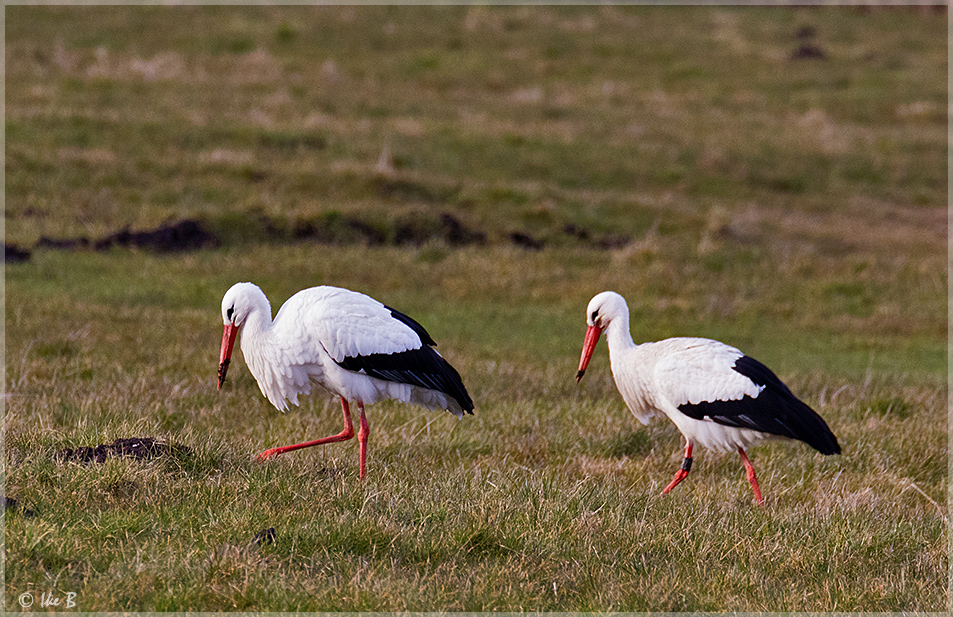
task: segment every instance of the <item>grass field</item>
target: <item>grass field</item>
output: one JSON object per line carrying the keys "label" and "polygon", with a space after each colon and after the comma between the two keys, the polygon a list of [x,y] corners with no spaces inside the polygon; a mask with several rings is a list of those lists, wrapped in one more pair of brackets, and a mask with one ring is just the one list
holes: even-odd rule
{"label": "grass field", "polygon": [[[784,8],[312,7],[6,7],[6,240],[33,253],[5,270],[5,494],[19,503],[4,515],[5,610],[20,611],[20,594],[72,596],[78,611],[944,611],[949,609],[947,407],[947,19],[915,12]],[[256,465],[258,451],[339,431],[338,402],[317,392],[283,415],[265,401],[238,353],[224,390],[215,392],[223,292],[240,279],[259,283],[276,308],[299,288],[331,283],[367,293],[424,323],[466,382],[477,412],[464,420],[391,402],[373,405],[367,481],[358,482],[356,442],[315,448]],[[800,443],[768,443],[750,451],[768,504],[755,506],[737,457],[697,451],[692,475],[667,497],[658,496],[682,460],[680,434],[667,420],[641,426],[625,408],[611,379],[604,342],[580,386],[574,383],[589,298],[608,288],[628,298],[635,340],[705,335],[737,346],[770,366],[828,421],[845,453],[826,458]],[[48,240],[96,238],[196,219],[218,240],[208,249],[158,254],[145,249],[61,250]],[[154,459],[82,464],[58,456],[64,449],[108,443],[120,437],[153,437],[183,448]],[[447,215],[474,235],[459,244],[440,230]],[[256,534],[271,527],[275,541],[255,543]],[[823,56],[793,60],[804,47]]]}

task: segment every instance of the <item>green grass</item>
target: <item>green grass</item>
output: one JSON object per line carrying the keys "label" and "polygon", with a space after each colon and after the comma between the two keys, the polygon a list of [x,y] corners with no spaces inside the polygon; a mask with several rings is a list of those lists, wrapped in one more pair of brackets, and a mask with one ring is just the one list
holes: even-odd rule
{"label": "green grass", "polygon": [[[220,8],[210,7],[11,7],[7,8],[6,240],[31,249],[40,237],[92,237],[197,216],[223,238],[219,249],[160,256],[143,251],[34,251],[30,262],[5,266],[5,493],[36,514],[5,513],[5,610],[17,611],[20,593],[74,592],[81,611],[577,611],[942,611],[948,608],[946,145],[946,20],[914,13],[844,9],[421,7]],[[285,415],[269,406],[238,355],[222,392],[215,392],[221,295],[238,280],[256,281],[275,307],[303,287],[331,283],[367,293],[423,322],[465,381],[478,409],[463,420],[391,402],[372,405],[368,479],[358,482],[356,443],[325,446],[257,465],[251,458],[264,449],[339,431],[339,403],[317,392]],[[766,443],[751,452],[768,505],[756,508],[737,457],[698,451],[692,475],[667,497],[658,496],[682,460],[680,435],[667,420],[641,426],[625,408],[612,381],[603,343],[581,385],[574,383],[589,297],[608,288],[626,296],[637,341],[691,334],[721,339],[764,361],[826,418],[845,451],[825,458],[801,444]],[[444,211],[487,236],[483,245],[362,246],[339,230],[336,243],[293,242],[286,232],[296,223],[360,218],[391,238],[400,224],[431,226]],[[83,465],[56,458],[57,451],[147,435],[190,449],[152,460]],[[813,25],[828,60],[790,62],[799,26]],[[569,224],[595,238],[617,233],[629,243],[603,250],[564,232]],[[512,231],[545,241],[539,252],[511,245]],[[274,527],[275,543],[255,545],[255,533]],[[391,152],[390,170],[374,170],[384,146]],[[273,222],[281,233],[255,232]]]}

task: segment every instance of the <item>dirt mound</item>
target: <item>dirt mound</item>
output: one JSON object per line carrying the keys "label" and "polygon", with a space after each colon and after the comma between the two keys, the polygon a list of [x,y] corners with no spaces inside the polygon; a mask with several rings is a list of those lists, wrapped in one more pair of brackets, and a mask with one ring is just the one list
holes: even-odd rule
{"label": "dirt mound", "polygon": [[54,239],[42,236],[36,246],[40,248],[67,250],[81,250],[91,248],[100,251],[106,251],[115,246],[137,248],[158,253],[168,253],[188,251],[220,246],[220,240],[209,231],[204,223],[194,219],[183,219],[176,222],[161,225],[153,229],[138,231],[131,231],[127,228],[96,240],[84,237]]}
{"label": "dirt mound", "polygon": [[626,246],[630,241],[630,237],[626,235],[616,234],[605,234],[595,238],[589,230],[573,224],[566,224],[563,229],[563,233],[579,241],[581,244],[600,249],[616,249]]}
{"label": "dirt mound", "polygon": [[65,460],[83,463],[95,462],[100,464],[105,462],[107,458],[121,456],[131,457],[137,460],[143,460],[176,453],[190,453],[189,449],[184,446],[175,446],[150,438],[118,438],[111,444],[102,444],[92,447],[66,448],[58,453],[58,457]]}
{"label": "dirt mound", "polygon": [[264,544],[272,544],[275,542],[277,535],[274,527],[263,529],[255,535],[251,543],[257,546],[260,546]]}
{"label": "dirt mound", "polygon": [[19,514],[27,518],[33,518],[36,514],[34,511],[24,507],[19,504],[18,500],[10,497],[4,496],[2,503],[0,503],[0,511],[5,512]]}
{"label": "dirt mound", "polygon": [[812,26],[802,26],[796,31],[795,38],[801,42],[796,49],[790,55],[790,60],[809,60],[813,59],[822,60],[827,60],[827,55],[821,47],[815,41],[816,31]]}
{"label": "dirt mound", "polygon": [[132,232],[126,229],[105,237],[94,243],[94,249],[99,250],[107,250],[113,246],[134,247],[160,253],[175,252],[213,248],[219,244],[218,239],[208,231],[200,221],[193,219],[184,219],[174,223],[161,226],[151,230]]}
{"label": "dirt mound", "polygon": [[91,242],[88,237],[62,238],[57,239],[41,236],[36,244],[36,248],[42,248],[62,250],[80,250],[87,249],[91,246]]}
{"label": "dirt mound", "polygon": [[791,53],[790,58],[792,60],[827,60],[827,55],[822,48],[815,44],[809,42],[805,42],[800,45]]}
{"label": "dirt mound", "polygon": [[[306,240],[326,244],[336,244],[340,245],[363,244],[367,246],[377,246],[386,244],[387,238],[386,230],[359,218],[332,211],[314,218],[297,220],[291,226],[291,235],[293,239],[299,241]],[[281,225],[274,221],[270,224],[274,231],[272,235],[274,240],[282,240]]]}
{"label": "dirt mound", "polygon": [[22,263],[28,261],[31,255],[30,251],[20,248],[14,244],[5,244],[5,263]]}
{"label": "dirt mound", "polygon": [[[452,247],[489,244],[491,233],[478,227],[471,227],[451,213],[412,212],[391,218],[364,217],[332,211],[311,217],[289,219],[253,211],[232,213],[208,220],[184,219],[149,230],[135,231],[125,229],[94,240],[87,237],[57,238],[41,237],[35,247],[59,250],[90,250],[104,251],[116,247],[136,248],[156,253],[171,253],[245,244],[313,242],[330,245],[397,246],[420,246],[432,241],[441,241]],[[500,238],[524,249],[538,251],[561,234],[572,239],[577,245],[602,250],[618,248],[629,243],[629,237],[615,234],[596,234],[575,224],[566,224],[561,229],[543,230],[543,238],[518,229],[506,233]],[[8,244],[6,259],[10,262],[18,258],[18,248]]]}
{"label": "dirt mound", "polygon": [[406,216],[399,219],[394,223],[393,243],[397,245],[421,245],[430,240],[442,240],[452,246],[462,246],[472,244],[486,244],[486,232],[472,229],[464,225],[459,219],[448,213],[444,212],[437,217],[426,215],[418,215]]}

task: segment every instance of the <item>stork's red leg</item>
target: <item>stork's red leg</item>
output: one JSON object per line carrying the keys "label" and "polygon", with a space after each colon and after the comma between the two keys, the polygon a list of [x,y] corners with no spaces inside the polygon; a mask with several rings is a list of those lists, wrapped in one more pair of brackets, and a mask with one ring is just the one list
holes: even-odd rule
{"label": "stork's red leg", "polygon": [[[255,458],[259,462],[274,456],[287,452],[309,447],[348,440],[354,437],[354,432],[348,404],[345,398],[341,397],[342,410],[345,425],[342,431],[335,435],[312,441],[282,447],[272,448],[261,453]],[[363,420],[363,408],[361,405],[362,418]]]}
{"label": "stork's red leg", "polygon": [[761,494],[759,486],[753,466],[746,455],[744,449],[739,447],[739,452],[746,470],[746,477],[752,487],[756,499],[759,505],[763,506],[765,504]]}
{"label": "stork's red leg", "polygon": [[358,434],[359,446],[359,476],[362,481],[365,477],[366,459],[367,444],[369,433],[369,427],[366,420],[363,403],[359,401],[358,404],[360,412],[360,422]]}
{"label": "stork's red leg", "polygon": [[680,468],[677,472],[673,480],[662,492],[662,494],[667,494],[686,477],[687,477],[690,471],[692,462],[692,455],[693,443],[689,440],[687,440],[687,444],[682,464]]}

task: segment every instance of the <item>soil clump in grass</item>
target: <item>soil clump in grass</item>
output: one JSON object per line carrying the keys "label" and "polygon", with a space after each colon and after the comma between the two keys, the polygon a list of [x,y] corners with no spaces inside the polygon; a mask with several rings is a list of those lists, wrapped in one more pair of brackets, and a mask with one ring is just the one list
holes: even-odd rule
{"label": "soil clump in grass", "polygon": [[131,231],[126,228],[93,241],[87,237],[59,238],[39,237],[36,248],[67,250],[84,250],[91,247],[98,251],[107,251],[114,247],[137,248],[157,253],[172,253],[219,247],[221,242],[202,221],[194,219],[183,219],[176,222],[164,224],[152,229],[137,231]]}
{"label": "soil clump in grass", "polygon": [[93,462],[100,464],[104,463],[108,458],[120,456],[131,457],[137,460],[145,460],[171,454],[190,453],[190,449],[184,446],[174,446],[157,440],[153,438],[118,438],[111,444],[100,444],[96,446],[89,446],[63,449],[58,453],[58,457],[64,460],[86,463]]}
{"label": "soil clump in grass", "polygon": [[98,240],[93,246],[98,250],[107,250],[115,246],[140,248],[159,253],[179,252],[207,248],[214,248],[220,244],[219,239],[209,232],[203,222],[193,219],[184,219],[177,222],[163,225],[151,230],[131,232],[127,228]]}
{"label": "soil clump in grass", "polygon": [[4,259],[5,263],[22,263],[27,261],[30,259],[31,255],[30,251],[21,248],[14,244],[9,244],[5,243],[5,257]]}
{"label": "soil clump in grass", "polygon": [[260,546],[264,544],[273,544],[276,539],[276,532],[274,527],[264,529],[257,533],[254,537],[251,544],[256,546]]}
{"label": "soil clump in grass", "polygon": [[0,504],[0,512],[15,514],[21,515],[26,518],[31,518],[37,515],[34,511],[20,505],[19,501],[13,498],[4,495],[3,501]]}
{"label": "soil clump in grass", "polygon": [[[399,216],[392,220],[378,220],[330,211],[318,216],[288,220],[259,213],[232,213],[218,219],[204,220],[186,218],[148,230],[131,231],[127,228],[95,240],[86,237],[60,238],[41,237],[35,247],[58,250],[89,250],[106,251],[116,247],[134,248],[157,253],[177,253],[240,244],[313,242],[332,245],[399,246],[420,246],[432,241],[444,242],[451,247],[490,244],[490,235],[486,230],[469,225],[447,211],[436,215],[416,212]],[[595,234],[583,227],[573,224],[567,224],[543,234],[550,239],[561,234],[580,246],[600,250],[617,249],[629,243],[629,236],[618,234]],[[513,245],[532,251],[542,250],[548,243],[545,238],[523,231],[511,231],[504,236]],[[29,259],[29,253],[8,245],[7,260],[12,263],[23,252]]]}

